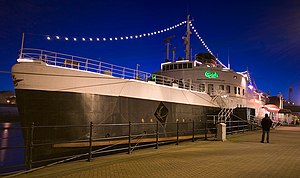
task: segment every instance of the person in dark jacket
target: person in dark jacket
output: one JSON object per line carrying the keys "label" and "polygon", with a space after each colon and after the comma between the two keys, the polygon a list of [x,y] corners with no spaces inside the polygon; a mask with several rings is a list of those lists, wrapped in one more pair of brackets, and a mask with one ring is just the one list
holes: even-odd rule
{"label": "person in dark jacket", "polygon": [[267,143],[269,143],[269,135],[270,129],[272,125],[273,122],[272,121],[269,117],[268,114],[265,114],[265,116],[262,120],[261,122],[262,130],[262,136],[261,143],[264,143],[265,138],[265,134],[267,134],[267,138],[266,139]]}

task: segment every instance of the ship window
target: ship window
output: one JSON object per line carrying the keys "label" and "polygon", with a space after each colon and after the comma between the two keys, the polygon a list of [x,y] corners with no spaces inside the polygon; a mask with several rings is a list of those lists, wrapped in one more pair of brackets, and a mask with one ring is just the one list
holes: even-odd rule
{"label": "ship window", "polygon": [[238,86],[238,95],[240,95],[240,88]]}
{"label": "ship window", "polygon": [[230,93],[230,86],[228,84],[226,87],[226,92],[229,93]]}
{"label": "ship window", "polygon": [[184,63],[183,66],[184,69],[188,68],[187,67],[187,63]]}
{"label": "ship window", "polygon": [[166,66],[164,64],[163,66],[163,71],[167,70],[166,69]]}
{"label": "ship window", "polygon": [[177,69],[177,64],[174,64],[174,69]]}
{"label": "ship window", "polygon": [[242,91],[244,97],[245,93],[245,90],[244,89]]}
{"label": "ship window", "polygon": [[188,68],[192,68],[192,63],[188,63]]}
{"label": "ship window", "polygon": [[166,67],[166,70],[169,70],[170,68],[170,66],[168,64]]}
{"label": "ship window", "polygon": [[237,79],[237,76],[233,76],[234,79]]}
{"label": "ship window", "polygon": [[205,84],[200,84],[199,87],[199,91],[201,92],[205,92]]}
{"label": "ship window", "polygon": [[219,85],[219,90],[224,90],[224,85]]}
{"label": "ship window", "polygon": [[173,64],[170,65],[170,70],[173,70]]}
{"label": "ship window", "polygon": [[237,94],[237,87],[234,87],[234,94]]}
{"label": "ship window", "polygon": [[214,90],[213,84],[208,84],[208,94],[211,95],[213,94],[213,90]]}
{"label": "ship window", "polygon": [[182,64],[179,64],[179,69],[182,69]]}

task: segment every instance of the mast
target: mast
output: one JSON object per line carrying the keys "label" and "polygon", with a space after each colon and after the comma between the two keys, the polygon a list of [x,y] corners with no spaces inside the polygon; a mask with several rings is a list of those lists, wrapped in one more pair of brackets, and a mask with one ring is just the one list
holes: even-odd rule
{"label": "mast", "polygon": [[186,46],[185,52],[186,54],[186,60],[189,60],[190,58],[190,33],[191,35],[190,26],[190,18],[189,20],[190,15],[188,15],[187,18],[187,27],[186,36],[183,37],[185,46]]}

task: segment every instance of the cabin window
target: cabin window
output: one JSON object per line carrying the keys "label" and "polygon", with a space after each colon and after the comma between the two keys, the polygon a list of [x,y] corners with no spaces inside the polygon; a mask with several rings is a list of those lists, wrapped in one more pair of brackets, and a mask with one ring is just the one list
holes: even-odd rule
{"label": "cabin window", "polygon": [[237,76],[233,76],[233,79],[237,79]]}
{"label": "cabin window", "polygon": [[173,70],[173,64],[170,65],[170,70]]}
{"label": "cabin window", "polygon": [[213,94],[213,90],[214,90],[213,84],[208,84],[208,94],[211,95]]}
{"label": "cabin window", "polygon": [[174,69],[177,69],[177,64],[174,64]]}
{"label": "cabin window", "polygon": [[226,88],[226,92],[229,93],[230,93],[230,89],[231,90],[229,85],[227,85]]}
{"label": "cabin window", "polygon": [[234,87],[234,94],[237,94],[237,87]]}
{"label": "cabin window", "polygon": [[199,84],[199,91],[201,92],[205,92],[205,84]]}
{"label": "cabin window", "polygon": [[169,70],[170,68],[170,66],[168,65],[166,65],[166,70]]}
{"label": "cabin window", "polygon": [[240,88],[238,86],[238,95],[240,95]]}
{"label": "cabin window", "polygon": [[219,85],[219,90],[224,90],[224,85]]}
{"label": "cabin window", "polygon": [[164,64],[163,66],[163,71],[167,70],[166,69],[166,66]]}
{"label": "cabin window", "polygon": [[182,69],[182,64],[179,64],[179,69]]}
{"label": "cabin window", "polygon": [[184,63],[183,66],[184,69],[188,68],[187,67],[187,63]]}
{"label": "cabin window", "polygon": [[244,89],[242,90],[243,96],[245,96],[245,90]]}
{"label": "cabin window", "polygon": [[192,63],[188,63],[188,68],[192,68]]}

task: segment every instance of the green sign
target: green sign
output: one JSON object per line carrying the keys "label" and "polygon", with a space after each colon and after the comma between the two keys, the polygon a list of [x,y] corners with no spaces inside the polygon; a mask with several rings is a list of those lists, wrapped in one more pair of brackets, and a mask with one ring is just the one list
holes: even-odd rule
{"label": "green sign", "polygon": [[156,75],[154,74],[151,75],[152,80],[156,80]]}
{"label": "green sign", "polygon": [[205,74],[206,77],[209,78],[218,78],[219,76],[220,75],[216,72],[206,71]]}

